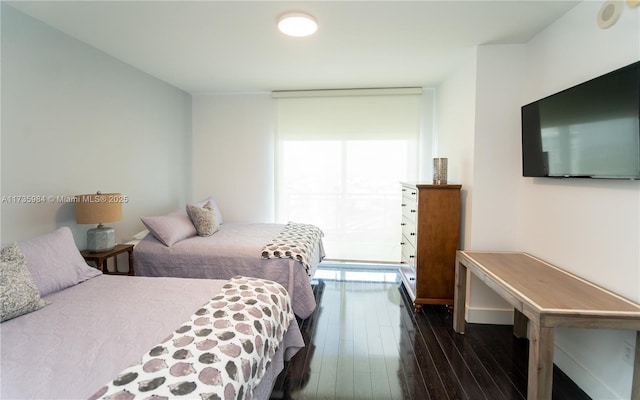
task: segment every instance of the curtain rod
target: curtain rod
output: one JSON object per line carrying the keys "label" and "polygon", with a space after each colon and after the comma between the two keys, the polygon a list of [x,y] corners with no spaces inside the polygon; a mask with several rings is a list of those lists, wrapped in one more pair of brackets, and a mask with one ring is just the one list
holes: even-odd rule
{"label": "curtain rod", "polygon": [[333,89],[311,90],[294,90],[272,91],[272,98],[285,98],[308,97],[354,96],[365,96],[388,95],[418,95],[422,94],[422,88],[418,87],[403,87],[399,88],[376,88],[354,89]]}

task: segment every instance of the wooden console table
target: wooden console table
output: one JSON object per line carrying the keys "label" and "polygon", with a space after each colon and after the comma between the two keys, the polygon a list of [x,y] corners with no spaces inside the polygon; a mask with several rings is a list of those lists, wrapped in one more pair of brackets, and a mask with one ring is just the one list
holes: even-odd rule
{"label": "wooden console table", "polygon": [[[464,333],[467,277],[466,270],[472,272],[514,307],[514,334],[519,337],[526,337],[527,320],[529,328],[528,400],[551,400],[554,341],[554,331],[555,327],[622,329],[640,331],[640,305],[525,253],[509,252],[457,251],[456,266],[453,329],[459,333]],[[637,331],[631,400],[640,400],[640,332]]]}

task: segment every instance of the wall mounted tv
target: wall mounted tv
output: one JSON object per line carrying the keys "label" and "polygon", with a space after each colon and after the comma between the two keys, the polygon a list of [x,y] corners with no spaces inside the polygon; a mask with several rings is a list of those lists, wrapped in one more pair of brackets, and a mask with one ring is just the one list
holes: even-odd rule
{"label": "wall mounted tv", "polygon": [[565,177],[627,179],[640,179],[640,61],[521,107],[522,127],[522,145],[523,177]]}

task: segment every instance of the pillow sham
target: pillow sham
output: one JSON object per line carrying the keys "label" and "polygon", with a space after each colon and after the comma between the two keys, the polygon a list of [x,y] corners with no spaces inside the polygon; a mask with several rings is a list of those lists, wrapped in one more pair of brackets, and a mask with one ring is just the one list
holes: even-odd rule
{"label": "pillow sham", "polygon": [[217,220],[219,225],[223,225],[223,220],[222,215],[213,197],[211,196],[210,196],[205,199],[193,204],[202,207],[208,202],[210,202],[212,208],[216,215]]}
{"label": "pillow sham", "polygon": [[189,204],[185,207],[188,215],[196,229],[198,236],[212,236],[219,228],[219,224],[216,215],[210,202],[208,200],[205,205],[201,207],[193,204]]}
{"label": "pillow sham", "polygon": [[155,238],[168,247],[180,241],[197,235],[197,231],[186,212],[182,211],[176,211],[163,216],[147,217],[140,217],[142,222]]}
{"label": "pillow sham", "polygon": [[85,281],[102,273],[101,271],[88,265],[77,248],[70,228],[62,227],[50,233],[18,242],[18,246],[26,258],[27,266],[42,297]]}
{"label": "pillow sham", "polygon": [[41,299],[40,294],[27,267],[26,259],[16,243],[13,243],[1,250],[0,289],[0,322],[2,322],[37,310],[45,306],[49,303]]}

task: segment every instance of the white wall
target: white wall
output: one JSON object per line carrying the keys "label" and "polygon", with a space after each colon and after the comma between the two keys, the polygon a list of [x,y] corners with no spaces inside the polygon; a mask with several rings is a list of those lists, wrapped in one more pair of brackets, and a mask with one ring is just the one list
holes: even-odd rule
{"label": "white wall", "polygon": [[[517,187],[521,174],[517,166],[520,161],[519,143],[520,139],[519,113],[524,49],[522,45],[482,46],[469,53],[466,59],[438,88],[436,140],[438,144],[437,155],[449,157],[449,182],[462,184],[463,201],[461,249],[489,250],[494,249],[512,250],[517,248],[516,238],[518,199]],[[471,322],[494,323],[512,323],[512,311],[504,301],[475,277],[471,276],[468,297],[467,321]]]}
{"label": "white wall", "polygon": [[275,218],[274,196],[275,152],[274,121],[274,101],[269,93],[250,94],[195,95],[193,99],[193,164],[194,198],[198,199],[213,195],[223,215],[224,221],[245,222],[273,222]]}
{"label": "white wall", "polygon": [[[129,197],[129,202],[123,205],[123,221],[108,224],[116,229],[116,241],[124,241],[143,228],[138,216],[166,212],[184,203],[191,192],[190,162],[191,158],[191,96],[156,79],[2,4],[2,72],[1,196],[34,195],[67,196],[98,191],[119,192]],[[73,204],[57,201],[34,205],[3,203],[1,209],[1,241],[5,243],[45,233],[64,225],[72,228],[78,246],[84,249],[86,241],[85,231],[94,226],[76,225]]]}
{"label": "white wall", "polygon": [[[201,199],[210,195],[214,196],[225,221],[246,222],[275,222],[275,158],[276,102],[269,93],[241,94],[199,94],[193,96],[193,165],[194,199]],[[428,183],[431,179],[431,157],[433,129],[434,93],[432,89],[424,88],[422,98],[422,116],[420,138],[420,169],[418,175]]]}
{"label": "white wall", "polygon": [[[531,179],[521,177],[519,112],[521,105],[640,59],[640,8],[633,9],[626,6],[618,23],[608,30],[598,29],[595,18],[602,3],[584,1],[524,46],[480,46],[476,58],[457,70],[439,87],[437,121],[436,137],[442,143],[449,134],[468,141],[461,143],[457,154],[449,157],[459,162],[449,168],[468,191],[464,212],[464,249],[520,250],[526,251],[636,301],[640,301],[640,182]],[[635,343],[635,333],[630,331],[590,330],[565,330],[557,330],[554,362],[594,399],[629,398],[632,367],[622,361],[623,342]],[[494,322],[505,319],[505,304],[478,280],[471,280],[468,320],[475,322]],[[460,107],[457,115],[451,109],[461,100],[468,99],[469,93],[475,93],[474,107]],[[470,126],[473,133],[463,133]]]}
{"label": "white wall", "polygon": [[424,87],[423,90],[421,106],[421,115],[418,158],[418,171],[417,178],[418,182],[432,182],[433,176],[433,165],[432,156],[434,153],[434,132],[436,128],[435,114],[436,108],[436,99],[437,91],[433,88],[428,88]]}
{"label": "white wall", "polygon": [[[520,248],[635,301],[640,301],[640,182],[612,181],[556,180],[523,178],[520,183],[520,200],[518,232]],[[522,104],[536,99],[631,63],[640,60],[640,8],[630,8],[625,5],[622,15],[616,25],[606,30],[598,29],[595,20],[601,3],[584,1],[527,45],[527,68]],[[583,330],[560,330],[556,336],[556,363],[595,399],[629,398],[632,368],[622,361],[622,342],[635,343],[635,333],[628,331]]]}
{"label": "white wall", "polygon": [[461,245],[463,249],[469,234],[470,222],[473,214],[472,199],[473,193],[471,189],[474,177],[474,164],[473,166],[475,113],[476,95],[475,91],[476,71],[476,51],[474,48],[464,59],[456,70],[451,72],[451,76],[438,87],[437,92],[433,157],[448,157],[448,183],[462,185]]}

